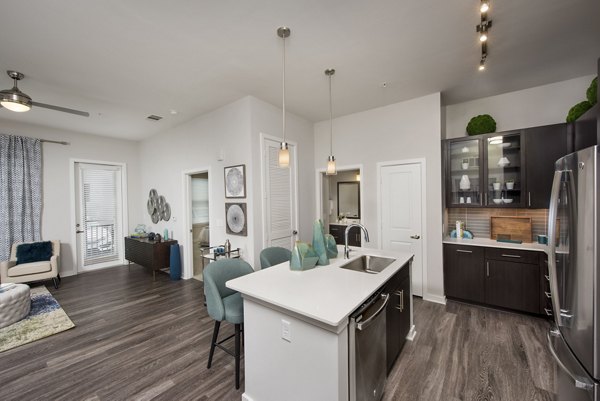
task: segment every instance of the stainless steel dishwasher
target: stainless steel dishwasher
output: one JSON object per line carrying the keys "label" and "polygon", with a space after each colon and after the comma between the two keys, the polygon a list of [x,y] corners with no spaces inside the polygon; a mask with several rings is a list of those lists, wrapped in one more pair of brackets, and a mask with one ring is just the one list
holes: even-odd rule
{"label": "stainless steel dishwasher", "polygon": [[385,311],[390,295],[378,292],[350,316],[349,333],[349,385],[350,401],[379,401],[383,394],[387,376],[386,363],[386,315]]}

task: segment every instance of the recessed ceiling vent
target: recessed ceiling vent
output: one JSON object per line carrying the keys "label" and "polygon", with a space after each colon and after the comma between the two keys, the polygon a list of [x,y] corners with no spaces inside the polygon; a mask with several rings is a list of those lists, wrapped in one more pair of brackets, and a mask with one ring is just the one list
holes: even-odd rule
{"label": "recessed ceiling vent", "polygon": [[147,118],[148,120],[157,121],[161,120],[163,117],[155,115],[149,115]]}

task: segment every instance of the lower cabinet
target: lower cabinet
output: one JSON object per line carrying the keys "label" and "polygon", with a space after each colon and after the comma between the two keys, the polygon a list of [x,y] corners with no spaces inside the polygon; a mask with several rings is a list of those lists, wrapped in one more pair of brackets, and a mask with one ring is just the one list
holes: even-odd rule
{"label": "lower cabinet", "polygon": [[451,244],[444,244],[444,277],[446,297],[475,302],[530,313],[540,313],[540,252],[470,246],[463,246]]}
{"label": "lower cabinet", "polygon": [[[329,232],[334,238],[337,244],[344,245],[345,237],[345,231],[348,225],[329,223]],[[358,227],[352,227],[348,234],[348,245],[360,247],[361,245],[361,229]]]}
{"label": "lower cabinet", "polygon": [[390,298],[386,310],[386,325],[387,371],[389,373],[405,342],[410,329],[410,280],[408,267],[405,267],[389,280],[385,287],[384,292],[389,294]]}

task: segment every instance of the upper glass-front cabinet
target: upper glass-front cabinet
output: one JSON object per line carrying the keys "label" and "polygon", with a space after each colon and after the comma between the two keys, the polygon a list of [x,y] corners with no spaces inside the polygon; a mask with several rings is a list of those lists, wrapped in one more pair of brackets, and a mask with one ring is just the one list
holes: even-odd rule
{"label": "upper glass-front cabinet", "polygon": [[523,206],[525,191],[523,179],[524,175],[523,156],[520,132],[519,133],[487,137],[484,138],[485,156],[486,161],[484,173],[486,178],[486,187],[484,198],[484,205],[499,207],[508,207]]}
{"label": "upper glass-front cabinet", "polygon": [[453,207],[481,206],[482,202],[481,155],[481,147],[479,138],[470,140],[453,141],[448,143],[448,156],[447,187],[446,189],[448,206]]}

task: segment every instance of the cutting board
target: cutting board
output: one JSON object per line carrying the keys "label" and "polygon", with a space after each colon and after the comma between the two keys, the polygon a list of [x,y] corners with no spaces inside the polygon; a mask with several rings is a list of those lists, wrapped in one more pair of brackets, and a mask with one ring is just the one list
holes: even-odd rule
{"label": "cutting board", "polygon": [[490,238],[496,240],[499,236],[502,238],[514,240],[520,240],[524,242],[532,242],[532,222],[531,217],[503,216],[491,216],[490,227]]}

